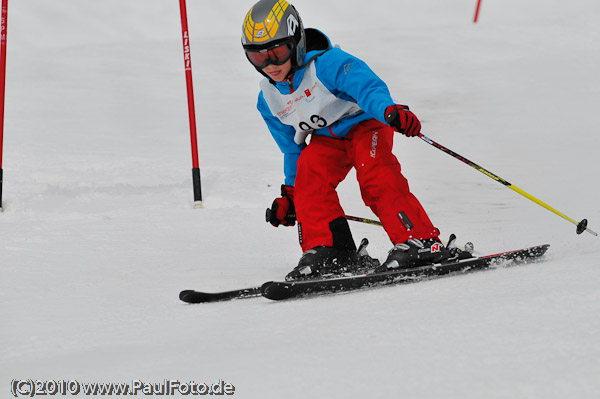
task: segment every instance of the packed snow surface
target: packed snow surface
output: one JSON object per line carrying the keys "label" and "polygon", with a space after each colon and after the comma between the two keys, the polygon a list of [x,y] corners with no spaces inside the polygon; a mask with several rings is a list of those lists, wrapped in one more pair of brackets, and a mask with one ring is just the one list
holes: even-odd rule
{"label": "packed snow surface", "polygon": [[[282,157],[255,108],[260,76],[247,62],[240,47],[241,22],[253,1],[187,1],[204,208],[193,209],[190,144],[178,1],[159,0],[47,1],[9,1],[3,211],[0,215],[0,397],[10,397],[14,379],[157,383],[170,380],[211,384],[223,381],[235,387],[234,398],[578,398],[596,398],[600,389],[600,239],[587,233],[576,235],[574,225],[420,140],[397,136],[394,150],[412,187],[444,237],[456,232],[460,242],[473,241],[480,255],[545,243],[552,245],[544,262],[414,284],[279,303],[260,298],[205,305],[186,305],[177,298],[182,289],[215,291],[254,286],[286,275],[301,255],[295,228],[275,228],[264,222],[264,210],[278,194],[283,179]],[[395,99],[408,105],[422,120],[424,134],[493,172],[577,221],[588,217],[590,229],[600,230],[598,149],[600,118],[600,3],[596,0],[519,0],[483,1],[478,24],[472,23],[476,0],[347,0],[342,2],[298,0],[295,4],[307,27],[318,27],[345,50],[364,59],[388,84]],[[342,204],[349,215],[375,218],[361,200],[353,171],[339,188]],[[368,236],[372,256],[384,258],[391,245],[381,227],[351,222],[356,241]]]}

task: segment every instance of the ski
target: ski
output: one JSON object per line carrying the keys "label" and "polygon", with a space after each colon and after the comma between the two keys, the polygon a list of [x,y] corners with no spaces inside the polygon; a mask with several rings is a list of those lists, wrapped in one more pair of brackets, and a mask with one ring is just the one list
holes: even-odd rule
{"label": "ski", "polygon": [[548,248],[547,244],[522,249],[504,252],[496,254],[466,259],[454,262],[436,264],[374,274],[367,274],[344,277],[335,277],[294,282],[285,282],[273,281],[264,283],[260,288],[260,292],[264,297],[274,300],[281,300],[316,295],[356,290],[365,288],[414,282],[445,275],[456,274],[486,269],[498,265],[504,264],[508,265],[531,262],[544,255]]}
{"label": "ski", "polygon": [[180,292],[179,299],[184,302],[192,304],[225,301],[236,299],[240,299],[256,297],[261,295],[260,287],[252,287],[248,288],[240,289],[228,291],[211,293],[192,290],[184,290]]}
{"label": "ski", "polygon": [[[252,287],[220,292],[205,292],[193,290],[184,290],[180,292],[179,299],[184,302],[191,304],[216,302],[227,301],[237,299],[243,299],[261,296],[261,286],[257,287]],[[367,239],[363,238],[358,248],[357,253],[362,254],[369,243]]]}

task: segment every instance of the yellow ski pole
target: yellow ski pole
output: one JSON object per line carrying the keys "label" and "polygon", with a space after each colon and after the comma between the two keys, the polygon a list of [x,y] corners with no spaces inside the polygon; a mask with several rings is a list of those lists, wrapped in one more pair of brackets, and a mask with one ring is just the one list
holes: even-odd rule
{"label": "yellow ski pole", "polygon": [[577,226],[576,230],[577,234],[581,234],[582,232],[586,231],[595,236],[599,235],[587,227],[588,222],[587,219],[583,219],[578,223],[574,220],[523,190],[513,185],[504,179],[487,170],[464,157],[445,147],[421,133],[417,136],[427,143],[444,152],[459,160],[500,183],[525,197],[548,210]]}
{"label": "yellow ski pole", "polygon": [[366,218],[353,216],[349,215],[345,215],[345,218],[348,220],[374,225],[382,227],[383,225],[380,221]]}

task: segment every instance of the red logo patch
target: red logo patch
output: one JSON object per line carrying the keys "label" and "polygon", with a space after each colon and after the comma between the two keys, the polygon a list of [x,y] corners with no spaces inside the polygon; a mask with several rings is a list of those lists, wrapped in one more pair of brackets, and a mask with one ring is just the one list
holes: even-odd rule
{"label": "red logo patch", "polygon": [[431,253],[441,252],[441,245],[440,243],[436,243],[431,246]]}
{"label": "red logo patch", "polygon": [[311,93],[309,89],[306,89],[305,92],[306,96],[309,97],[311,96]]}

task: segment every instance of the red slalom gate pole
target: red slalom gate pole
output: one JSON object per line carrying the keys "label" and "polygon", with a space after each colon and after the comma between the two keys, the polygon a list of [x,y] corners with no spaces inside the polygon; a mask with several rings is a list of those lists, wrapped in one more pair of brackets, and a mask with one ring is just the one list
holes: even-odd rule
{"label": "red slalom gate pole", "polygon": [[197,136],[193,87],[192,75],[191,56],[187,17],[186,0],[180,0],[180,6],[182,30],[183,48],[185,71],[187,87],[188,107],[190,131],[192,156],[192,175],[194,198],[194,208],[202,208],[202,202],[201,183],[198,156]]}
{"label": "red slalom gate pole", "polygon": [[7,34],[8,0],[2,0],[1,19],[1,23],[0,68],[0,212],[3,210],[2,205],[3,170],[2,167],[3,144],[4,134],[4,124],[5,102],[5,91],[6,69],[6,58]]}
{"label": "red slalom gate pole", "polygon": [[481,4],[481,0],[477,0],[476,8],[473,22],[476,23],[478,20],[479,13]]}

